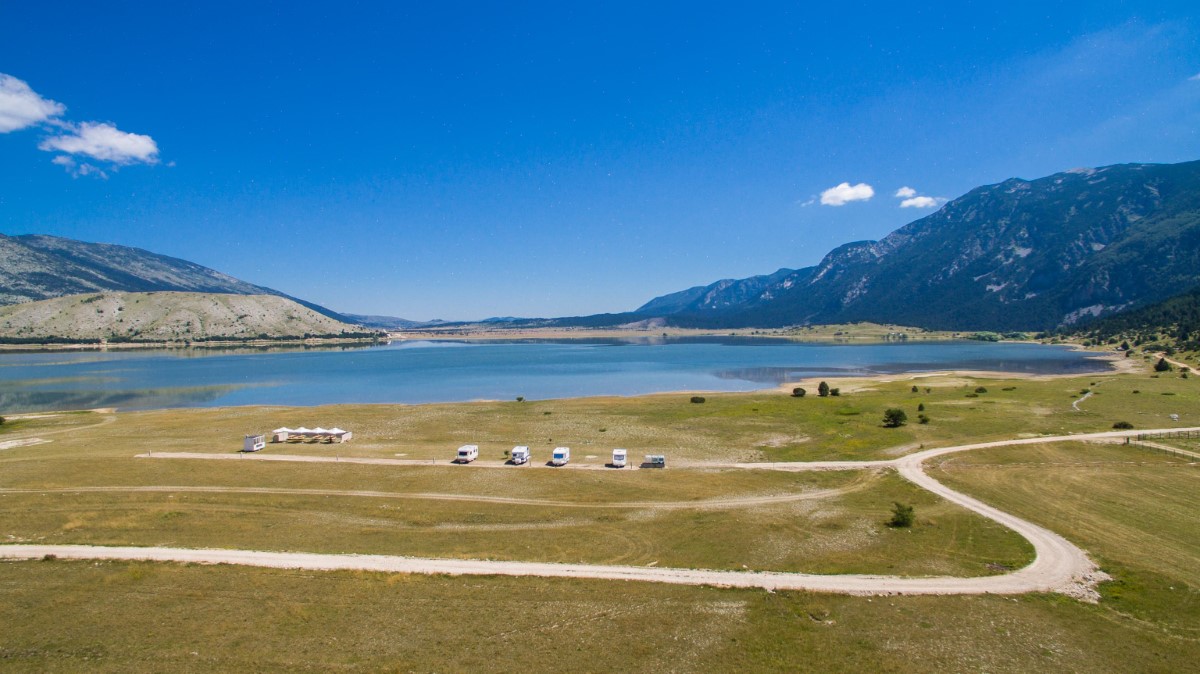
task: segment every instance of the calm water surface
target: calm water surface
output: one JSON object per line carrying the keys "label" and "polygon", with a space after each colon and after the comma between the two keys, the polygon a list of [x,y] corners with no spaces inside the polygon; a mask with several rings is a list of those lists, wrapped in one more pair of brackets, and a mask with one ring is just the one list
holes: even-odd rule
{"label": "calm water surface", "polygon": [[516,398],[539,399],[603,395],[629,395],[676,391],[749,391],[805,377],[864,375],[951,369],[975,369],[1044,374],[1099,372],[1108,367],[1092,355],[1056,346],[973,342],[933,342],[856,345],[799,344],[776,340],[732,339],[684,339],[680,340],[475,343],[442,342],[400,342],[384,346],[338,350],[254,351],[165,350],[64,353],[0,353],[0,412],[116,407],[127,409],[265,404],[310,405],[341,403],[422,403]]}

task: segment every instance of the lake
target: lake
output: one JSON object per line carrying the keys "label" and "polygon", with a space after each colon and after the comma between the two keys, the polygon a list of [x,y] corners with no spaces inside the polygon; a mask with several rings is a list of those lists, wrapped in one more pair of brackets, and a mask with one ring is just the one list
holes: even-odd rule
{"label": "lake", "polygon": [[270,404],[307,406],[340,403],[424,403],[516,398],[537,399],[682,391],[750,391],[813,376],[851,376],[954,369],[987,370],[1039,374],[1078,374],[1107,371],[1108,365],[1091,354],[1059,346],[968,341],[870,344],[818,344],[747,338],[669,339],[572,341],[473,342],[413,341],[371,347],[264,351],[208,349],[0,353],[0,413],[109,407],[132,409]]}

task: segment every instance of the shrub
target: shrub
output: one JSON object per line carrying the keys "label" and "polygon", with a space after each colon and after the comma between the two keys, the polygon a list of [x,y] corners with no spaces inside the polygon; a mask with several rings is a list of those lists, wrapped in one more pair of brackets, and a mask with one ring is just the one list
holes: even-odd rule
{"label": "shrub", "polygon": [[821,397],[825,397],[829,395],[830,389],[829,385],[825,381],[821,381],[818,386],[818,395]]}
{"label": "shrub", "polygon": [[698,404],[704,403],[706,399],[700,396],[694,396],[690,398],[690,402]]}
{"label": "shrub", "polygon": [[1119,421],[1113,424],[1112,428],[1118,430],[1128,430],[1134,428],[1133,424],[1127,421]]}
{"label": "shrub", "polygon": [[884,411],[883,426],[891,428],[896,428],[904,425],[907,421],[907,415],[902,409],[896,408],[890,408]]}
{"label": "shrub", "polygon": [[525,398],[522,396],[517,396],[516,399],[517,402],[524,402]]}
{"label": "shrub", "polygon": [[924,403],[920,403],[918,406],[918,412],[922,412],[925,411],[925,407]]}
{"label": "shrub", "polygon": [[892,510],[892,516],[887,525],[894,528],[904,528],[911,527],[915,519],[915,515],[913,506],[894,502]]}
{"label": "shrub", "polygon": [[804,397],[806,394],[806,389],[799,387],[797,387],[792,390],[792,396],[800,398]]}
{"label": "shrub", "polygon": [[917,393],[919,392],[919,388],[915,385],[914,384],[911,388],[911,392],[913,393]]}
{"label": "shrub", "polygon": [[918,415],[918,423],[923,425],[929,423],[930,419],[928,416],[922,413]]}
{"label": "shrub", "polygon": [[978,398],[979,396],[978,394],[974,393],[969,393],[965,394],[965,397],[970,398]]}
{"label": "shrub", "polygon": [[988,393],[987,387],[980,386],[975,388],[974,392],[978,394]]}
{"label": "shrub", "polygon": [[829,391],[829,395],[833,397],[837,397],[840,396],[840,388],[831,388]]}
{"label": "shrub", "polygon": [[1155,364],[1154,369],[1157,372],[1162,372],[1169,371],[1173,368],[1166,360],[1165,358],[1160,358],[1158,362]]}

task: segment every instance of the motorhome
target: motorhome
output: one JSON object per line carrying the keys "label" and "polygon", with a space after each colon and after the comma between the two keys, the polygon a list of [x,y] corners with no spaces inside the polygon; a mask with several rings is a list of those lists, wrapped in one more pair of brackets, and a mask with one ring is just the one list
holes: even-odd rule
{"label": "motorhome", "polygon": [[464,464],[469,463],[478,458],[479,449],[477,445],[463,445],[458,450],[455,462]]}
{"label": "motorhome", "polygon": [[614,449],[613,451],[611,465],[616,468],[623,468],[627,466],[627,449]]}
{"label": "motorhome", "polygon": [[530,449],[526,446],[515,446],[510,453],[511,462],[515,465],[520,465],[528,463],[530,459]]}
{"label": "motorhome", "polygon": [[646,455],[643,467],[652,468],[666,468],[666,459],[665,455]]}
{"label": "motorhome", "polygon": [[553,450],[551,464],[555,466],[562,466],[567,464],[570,459],[570,449],[566,447],[558,447]]}

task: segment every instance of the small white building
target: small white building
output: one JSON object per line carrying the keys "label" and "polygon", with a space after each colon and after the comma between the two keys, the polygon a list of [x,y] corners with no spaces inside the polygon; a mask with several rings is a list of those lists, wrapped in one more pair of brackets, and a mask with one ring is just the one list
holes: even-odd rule
{"label": "small white building", "polygon": [[265,439],[265,435],[261,434],[255,435],[245,435],[244,438],[243,452],[256,452],[264,449],[266,444]]}

